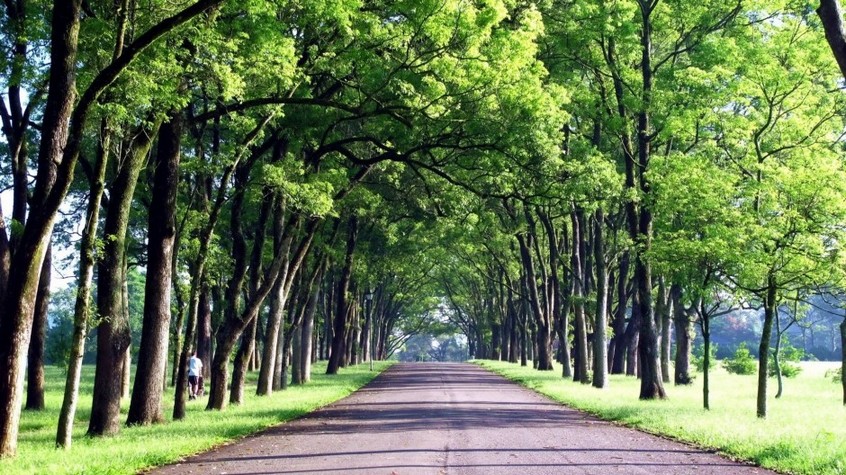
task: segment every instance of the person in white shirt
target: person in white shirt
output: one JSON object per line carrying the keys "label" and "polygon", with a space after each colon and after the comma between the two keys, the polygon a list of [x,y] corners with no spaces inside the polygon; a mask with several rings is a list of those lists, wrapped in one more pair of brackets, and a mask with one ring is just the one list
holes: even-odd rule
{"label": "person in white shirt", "polygon": [[200,377],[202,373],[203,363],[196,355],[196,350],[189,360],[188,378],[189,380],[189,400],[196,399],[199,389],[199,385]]}

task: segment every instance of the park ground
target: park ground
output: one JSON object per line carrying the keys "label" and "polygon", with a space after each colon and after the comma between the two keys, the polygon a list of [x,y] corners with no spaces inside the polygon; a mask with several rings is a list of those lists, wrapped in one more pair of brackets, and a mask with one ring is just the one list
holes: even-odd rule
{"label": "park ground", "polygon": [[606,420],[689,443],[782,472],[812,475],[821,474],[846,475],[846,406],[842,405],[841,386],[825,373],[840,365],[832,362],[801,362],[802,372],[794,378],[785,379],[783,397],[775,400],[776,378],[769,378],[768,418],[759,420],[755,414],[757,375],[736,375],[727,373],[718,362],[711,371],[710,410],[702,409],[702,373],[698,374],[692,385],[684,386],[666,385],[668,399],[661,401],[638,401],[639,379],[622,375],[611,375],[607,389],[601,390],[571,381],[562,382],[559,365],[552,372],[540,372],[530,368],[504,362],[476,361],[480,365],[564,404],[588,412]]}
{"label": "park ground", "polygon": [[[562,379],[558,371],[544,372],[504,362],[475,361],[480,365],[560,402],[610,421],[680,441],[786,473],[807,474],[846,474],[846,408],[840,404],[839,386],[824,374],[836,364],[815,362],[802,363],[803,371],[795,378],[786,380],[784,396],[778,400],[770,397],[770,415],[765,421],[755,418],[755,377],[728,374],[718,366],[712,373],[711,411],[701,409],[701,374],[691,386],[667,386],[669,399],[664,401],[641,401],[637,399],[638,381],[632,377],[612,376],[608,388],[601,390]],[[75,429],[74,445],[69,452],[53,448],[58,411],[61,404],[63,374],[56,368],[48,367],[47,410],[40,412],[24,411],[21,427],[21,443],[18,458],[0,461],[0,473],[13,475],[35,473],[127,474],[179,461],[192,454],[196,454],[304,415],[352,393],[391,364],[377,363],[376,371],[370,372],[366,365],[345,368],[338,376],[324,376],[322,364],[316,367],[312,383],[303,387],[292,387],[267,398],[250,395],[244,405],[219,412],[205,410],[204,400],[189,404],[187,420],[148,427],[124,428],[118,436],[106,439],[85,437],[90,406],[92,371],[86,372]],[[447,430],[468,422],[467,418],[450,421],[440,417]],[[426,407],[415,416],[413,406],[398,416],[413,418],[426,415]],[[486,394],[487,401],[500,397],[500,385]],[[544,424],[533,429],[539,433],[555,429],[555,424]],[[423,377],[413,384],[433,385]],[[774,395],[776,381],[772,378],[770,390]]]}
{"label": "park ground", "polygon": [[[46,410],[37,412],[23,411],[21,422],[18,454],[14,459],[0,460],[0,475],[40,474],[132,474],[144,469],[176,461],[188,455],[209,449],[303,415],[346,396],[370,381],[391,363],[374,362],[374,371],[370,372],[368,364],[344,368],[339,375],[325,376],[325,362],[318,362],[313,369],[312,381],[304,386],[294,386],[267,397],[257,397],[254,392],[258,373],[250,373],[245,390],[245,402],[240,406],[229,406],[225,411],[205,411],[206,397],[188,403],[186,419],[172,423],[173,389],[168,387],[164,404],[167,423],[152,426],[123,428],[117,436],[106,438],[92,438],[85,436],[90,414],[94,367],[85,367],[74,429],[73,446],[67,451],[54,448],[58,416],[62,401],[64,373],[52,365],[46,368]],[[129,401],[127,397],[122,404],[122,413],[127,413]]]}

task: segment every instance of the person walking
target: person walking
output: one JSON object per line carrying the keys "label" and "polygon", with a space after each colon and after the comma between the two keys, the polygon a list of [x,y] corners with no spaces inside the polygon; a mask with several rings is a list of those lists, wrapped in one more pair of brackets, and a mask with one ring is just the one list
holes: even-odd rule
{"label": "person walking", "polygon": [[189,400],[193,400],[196,399],[200,389],[199,383],[202,372],[203,364],[201,360],[197,356],[195,350],[189,360],[188,376],[189,382]]}

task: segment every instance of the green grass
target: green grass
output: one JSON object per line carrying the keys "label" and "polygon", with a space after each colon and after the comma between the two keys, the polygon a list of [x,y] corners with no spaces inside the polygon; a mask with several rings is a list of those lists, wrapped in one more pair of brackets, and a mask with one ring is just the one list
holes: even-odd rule
{"label": "green grass", "polygon": [[[38,412],[24,411],[21,420],[17,458],[0,460],[0,473],[5,475],[22,474],[131,474],[143,469],[176,461],[190,454],[194,454],[302,415],[346,396],[362,386],[391,364],[387,362],[374,362],[375,372],[370,372],[367,364],[345,368],[336,376],[325,376],[325,363],[318,363],[313,369],[313,380],[306,385],[278,392],[269,397],[259,397],[254,394],[257,374],[250,374],[244,403],[240,406],[229,406],[225,411],[205,411],[206,397],[188,403],[186,419],[175,422],[170,421],[173,401],[173,389],[166,390],[164,412],[169,422],[153,426],[122,428],[120,434],[106,438],[85,437],[90,412],[93,377],[93,367],[84,368],[81,392],[74,430],[73,446],[69,451],[54,448],[58,415],[62,401],[64,374],[54,367],[47,367],[46,410]],[[124,421],[129,402],[127,398],[122,405],[122,421]]]}
{"label": "green grass", "polygon": [[755,416],[756,376],[741,376],[728,374],[721,368],[711,371],[711,411],[702,409],[702,379],[700,374],[692,386],[665,385],[670,399],[662,401],[638,401],[639,381],[633,377],[611,376],[608,388],[602,390],[561,379],[559,365],[554,372],[541,372],[505,362],[478,360],[478,364],[567,405],[586,411],[608,420],[718,451],[724,454],[782,472],[801,474],[846,474],[846,408],[842,404],[840,385],[825,377],[824,372],[837,364],[829,363],[802,363],[803,372],[795,378],[786,380],[784,396],[775,400],[776,381],[771,377],[769,388],[768,418],[762,421]]}

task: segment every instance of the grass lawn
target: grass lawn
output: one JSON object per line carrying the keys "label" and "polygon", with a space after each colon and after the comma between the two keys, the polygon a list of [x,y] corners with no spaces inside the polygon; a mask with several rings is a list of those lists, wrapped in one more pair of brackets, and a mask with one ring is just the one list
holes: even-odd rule
{"label": "grass lawn", "polygon": [[[17,458],[0,460],[0,473],[5,475],[22,474],[131,474],[143,469],[176,461],[185,456],[196,453],[304,414],[348,395],[371,380],[380,372],[390,366],[391,362],[374,362],[375,371],[371,372],[367,364],[345,368],[336,376],[325,376],[325,362],[315,364],[311,383],[278,392],[269,397],[259,397],[254,394],[257,374],[250,374],[245,391],[245,400],[242,406],[230,406],[224,411],[205,411],[206,397],[188,403],[186,419],[176,422],[170,422],[173,402],[173,391],[169,387],[165,397],[164,410],[168,423],[154,426],[123,428],[118,436],[106,438],[90,438],[85,436],[90,412],[94,367],[84,367],[80,399],[75,421],[73,446],[69,451],[54,448],[58,416],[62,401],[65,374],[53,367],[46,368],[46,410],[39,412],[22,411]],[[129,405],[129,399],[122,402],[123,420]]]}
{"label": "grass lawn", "polygon": [[751,461],[762,466],[783,472],[801,474],[846,474],[846,408],[842,404],[841,385],[824,376],[825,370],[837,367],[836,363],[802,362],[803,370],[796,378],[786,379],[784,395],[778,400],[773,397],[776,391],[776,379],[770,378],[768,418],[760,421],[755,415],[756,399],[756,376],[741,376],[729,374],[720,367],[711,372],[711,411],[702,410],[702,378],[699,374],[692,386],[665,385],[670,399],[662,401],[638,401],[639,379],[617,375],[610,376],[609,388],[603,390],[561,379],[559,364],[553,372],[541,372],[506,362],[478,360],[478,364],[567,405],[592,413],[604,419],[716,450],[735,458]]}

